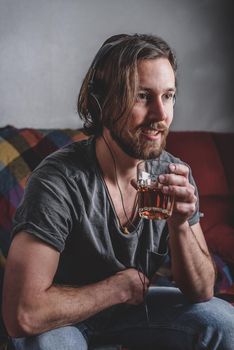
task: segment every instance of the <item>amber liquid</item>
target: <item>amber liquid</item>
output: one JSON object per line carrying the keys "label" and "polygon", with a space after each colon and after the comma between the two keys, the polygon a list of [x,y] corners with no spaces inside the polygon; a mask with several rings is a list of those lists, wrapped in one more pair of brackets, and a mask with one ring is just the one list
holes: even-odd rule
{"label": "amber liquid", "polygon": [[162,193],[159,188],[144,186],[139,186],[138,189],[138,209],[140,217],[152,220],[164,220],[168,218],[171,214],[173,209],[174,199],[173,197]]}

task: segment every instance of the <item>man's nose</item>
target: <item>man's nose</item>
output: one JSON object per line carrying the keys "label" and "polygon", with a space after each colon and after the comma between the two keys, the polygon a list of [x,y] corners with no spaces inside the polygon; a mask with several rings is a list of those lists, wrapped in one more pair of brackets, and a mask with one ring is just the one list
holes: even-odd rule
{"label": "man's nose", "polygon": [[165,107],[161,98],[162,97],[158,97],[152,101],[150,106],[149,113],[149,118],[152,120],[158,121],[162,121],[166,119],[167,116],[166,112]]}

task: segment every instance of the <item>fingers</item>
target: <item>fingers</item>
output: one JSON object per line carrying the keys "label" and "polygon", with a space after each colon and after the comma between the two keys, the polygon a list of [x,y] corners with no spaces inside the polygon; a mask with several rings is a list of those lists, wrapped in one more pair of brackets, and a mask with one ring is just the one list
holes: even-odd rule
{"label": "fingers", "polygon": [[172,174],[173,173],[174,173],[178,175],[181,175],[187,178],[188,180],[189,173],[189,169],[185,164],[171,163],[169,166],[169,168]]}
{"label": "fingers", "polygon": [[174,202],[173,215],[179,215],[183,220],[189,218],[195,212],[196,208],[197,198],[195,194],[195,188],[189,181],[189,169],[186,165],[182,164],[170,164],[169,168],[171,172],[168,174],[164,174],[159,176],[160,187],[163,193],[174,196]]}
{"label": "fingers", "polygon": [[196,201],[195,190],[194,186],[190,183],[188,178],[189,176],[189,169],[186,165],[182,164],[170,164],[170,167],[171,173],[167,174],[163,174],[159,176],[159,179],[160,187],[165,194],[174,195],[179,200],[187,202],[192,202]]}
{"label": "fingers", "polygon": [[174,213],[179,213],[181,216],[186,217],[188,218],[192,216],[196,209],[196,204],[195,202],[193,203],[175,202],[174,207]]}
{"label": "fingers", "polygon": [[149,281],[147,277],[141,272],[133,268],[131,268],[121,271],[116,274],[118,276],[122,278],[118,282],[118,287],[121,286],[121,287],[127,294],[127,303],[130,304],[136,305],[142,303],[144,298],[144,294],[147,292],[149,285]]}
{"label": "fingers", "polygon": [[137,190],[138,187],[137,182],[135,179],[132,179],[131,182],[130,182],[133,187]]}
{"label": "fingers", "polygon": [[168,174],[163,174],[159,176],[159,179],[160,183],[165,184],[163,183],[170,185],[170,184],[175,185],[184,186],[188,183],[190,182],[188,181],[189,175],[189,169],[186,165],[182,164],[171,164],[169,165],[170,173]]}
{"label": "fingers", "polygon": [[138,271],[137,270],[139,278],[141,283],[144,290],[147,291],[148,288],[150,284],[149,280],[142,272]]}
{"label": "fingers", "polygon": [[183,186],[171,185],[162,185],[161,189],[164,194],[166,194],[171,195],[176,197],[176,199],[185,202],[196,202],[197,200],[197,198],[195,194],[195,190],[194,186],[189,183]]}

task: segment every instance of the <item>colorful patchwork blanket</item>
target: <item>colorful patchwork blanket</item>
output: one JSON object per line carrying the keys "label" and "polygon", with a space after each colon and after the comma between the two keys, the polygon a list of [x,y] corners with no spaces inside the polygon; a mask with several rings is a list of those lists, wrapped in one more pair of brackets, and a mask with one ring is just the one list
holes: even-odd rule
{"label": "colorful patchwork blanket", "polygon": [[0,256],[0,262],[4,263],[4,256],[6,256],[9,246],[12,221],[15,211],[21,200],[27,179],[31,172],[47,155],[71,142],[77,141],[84,137],[81,130],[61,129],[53,129],[49,130],[43,129],[34,129],[26,128],[18,129],[12,126],[7,126],[0,129],[0,245],[3,256]]}

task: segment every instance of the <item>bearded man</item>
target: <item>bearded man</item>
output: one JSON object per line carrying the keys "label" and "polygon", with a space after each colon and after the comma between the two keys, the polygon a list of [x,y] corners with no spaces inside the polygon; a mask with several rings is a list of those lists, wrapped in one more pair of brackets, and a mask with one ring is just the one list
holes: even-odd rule
{"label": "bearded man", "polygon": [[[184,162],[165,151],[166,138],[172,121],[176,91],[176,57],[165,41],[153,35],[133,35],[121,34],[109,38],[103,45],[94,59],[82,85],[78,101],[78,110],[83,121],[86,133],[93,136],[88,139],[69,145],[46,158],[31,175],[25,192],[24,199],[16,213],[12,242],[8,258],[5,277],[3,306],[5,323],[16,349],[53,349],[84,350],[96,345],[116,343],[144,349],[216,349],[231,350],[234,343],[234,310],[228,303],[213,297],[215,270],[199,222],[198,194],[190,169]],[[134,185],[137,163],[149,159],[160,159],[169,162],[170,173],[159,177],[163,193],[173,195],[175,201],[172,215],[166,220],[147,220],[138,216],[136,202],[137,192]],[[175,287],[165,287],[150,286],[151,280],[169,253]]]}

